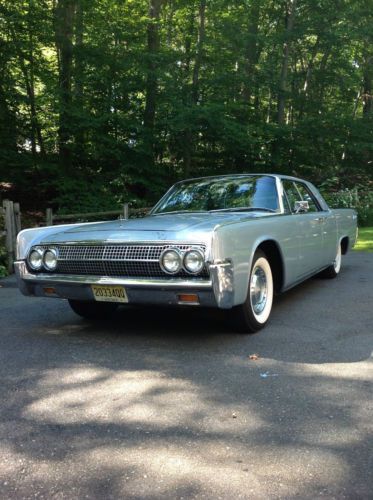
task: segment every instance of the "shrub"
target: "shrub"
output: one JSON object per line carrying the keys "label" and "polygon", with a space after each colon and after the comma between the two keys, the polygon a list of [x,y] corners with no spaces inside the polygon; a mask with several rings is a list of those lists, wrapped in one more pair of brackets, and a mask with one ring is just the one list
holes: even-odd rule
{"label": "shrub", "polygon": [[358,214],[358,223],[360,227],[373,226],[373,191],[366,191],[359,186],[353,189],[345,189],[333,192],[322,189],[322,193],[330,208],[352,208],[356,210]]}

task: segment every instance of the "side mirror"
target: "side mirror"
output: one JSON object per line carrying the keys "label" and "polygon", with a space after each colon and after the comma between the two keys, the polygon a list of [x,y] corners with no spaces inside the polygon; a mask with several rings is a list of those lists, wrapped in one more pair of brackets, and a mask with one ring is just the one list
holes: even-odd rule
{"label": "side mirror", "polygon": [[309,202],[307,201],[296,201],[294,205],[294,209],[295,213],[305,213],[309,211]]}

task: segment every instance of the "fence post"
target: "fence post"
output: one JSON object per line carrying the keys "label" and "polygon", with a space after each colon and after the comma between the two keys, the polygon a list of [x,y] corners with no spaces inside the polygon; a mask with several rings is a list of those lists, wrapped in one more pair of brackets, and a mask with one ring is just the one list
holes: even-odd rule
{"label": "fence post", "polygon": [[[16,252],[17,232],[16,225],[15,212],[14,205],[13,201],[10,201],[11,220],[12,228],[12,246],[13,256],[13,260],[15,260]],[[12,265],[13,267],[13,263],[12,261]]]}
{"label": "fence post", "polygon": [[46,211],[46,225],[49,226],[53,225],[53,212],[52,208],[47,208]]}
{"label": "fence post", "polygon": [[124,219],[128,219],[129,217],[129,205],[128,203],[124,203],[123,208],[123,213]]}
{"label": "fence post", "polygon": [[17,202],[15,202],[14,205],[14,214],[15,220],[16,234],[18,235],[22,228],[21,227],[21,217],[20,204]]}
{"label": "fence post", "polygon": [[13,203],[9,200],[3,200],[3,207],[5,211],[5,218],[6,240],[6,248],[8,256],[8,272],[11,273],[13,272],[13,264],[15,255],[14,252],[14,243],[16,236],[14,233],[15,231],[14,215],[13,210]]}

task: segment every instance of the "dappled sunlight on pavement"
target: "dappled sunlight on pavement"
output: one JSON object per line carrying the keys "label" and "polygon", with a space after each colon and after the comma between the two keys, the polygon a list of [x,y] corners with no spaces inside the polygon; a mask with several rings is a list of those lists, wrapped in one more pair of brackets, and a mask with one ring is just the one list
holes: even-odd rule
{"label": "dappled sunlight on pavement", "polygon": [[[373,379],[371,315],[368,299],[373,292],[364,282],[360,288],[350,286],[348,295],[336,297],[338,291],[359,280],[362,264],[354,255],[347,269],[333,284],[311,280],[278,301],[272,323],[257,336],[233,335],[222,322],[221,315],[206,311],[148,310],[140,316],[138,310],[123,310],[112,320],[103,324],[86,323],[69,312],[66,303],[52,300],[23,298],[11,286],[0,289],[8,326],[0,332],[1,411],[0,416],[0,497],[5,498],[131,498],[339,498],[370,498],[372,489],[372,385]],[[364,290],[364,300],[356,301],[354,311],[347,312],[350,302]],[[337,318],[334,313],[336,302],[343,310]],[[373,255],[369,270],[373,274]],[[21,303],[22,314],[17,313]]]}
{"label": "dappled sunlight on pavement", "polygon": [[[101,369],[72,367],[67,370],[48,371],[35,389],[31,393],[34,401],[24,409],[23,417],[65,424],[89,422],[119,424],[124,421],[128,424],[145,424],[150,428],[171,427],[181,425],[187,426],[185,430],[198,431],[203,420],[209,413],[211,398],[189,380],[171,379],[161,372],[147,371],[128,371],[113,372]],[[241,425],[243,429],[260,428],[260,418],[250,413],[250,420],[243,418],[236,422],[234,432],[238,432]],[[218,423],[219,431],[232,432],[231,426],[227,424],[237,406],[225,407],[226,418]],[[49,395],[38,398],[39,393],[45,394]]]}
{"label": "dappled sunlight on pavement", "polygon": [[[349,446],[356,447],[365,437],[362,426],[358,433],[355,427],[357,419],[350,414],[348,424],[338,420],[340,395],[330,393],[331,381],[320,376],[309,387],[307,400],[315,403],[310,412],[295,414],[296,394],[284,396],[286,405],[276,400],[271,404],[279,411],[278,415],[247,391],[240,401],[222,401],[220,388],[208,392],[208,386],[177,378],[155,371],[114,371],[92,366],[72,365],[66,369],[47,370],[28,392],[30,403],[25,405],[20,419],[35,432],[35,437],[21,433],[18,447],[10,442],[2,451],[1,477],[6,478],[13,470],[24,488],[48,480],[61,490],[66,488],[63,478],[69,477],[69,484],[91,492],[92,484],[104,482],[106,492],[114,497],[121,492],[140,496],[163,495],[169,491],[207,494],[212,497],[217,490],[223,497],[254,493],[265,496],[277,490],[280,495],[299,496],[311,491],[320,494],[339,482],[345,485],[351,473],[350,465],[340,451]],[[271,383],[295,389],[299,383],[298,378],[309,378],[316,367],[308,364],[301,375],[290,368],[281,374],[285,378]],[[354,414],[359,411],[359,392],[354,403]],[[42,445],[46,437],[52,445],[47,451]],[[247,380],[252,380],[251,367],[246,367]],[[269,381],[263,381],[261,391],[267,391]],[[327,404],[321,402],[326,393],[330,398]],[[272,370],[273,362],[265,367]],[[14,457],[10,463],[5,457]]]}

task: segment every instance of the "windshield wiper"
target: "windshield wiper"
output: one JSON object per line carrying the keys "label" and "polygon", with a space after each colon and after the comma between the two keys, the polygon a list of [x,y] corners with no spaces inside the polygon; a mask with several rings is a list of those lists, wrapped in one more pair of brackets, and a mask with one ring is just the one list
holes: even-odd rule
{"label": "windshield wiper", "polygon": [[263,211],[272,213],[276,213],[276,210],[264,207],[238,207],[234,208],[227,208],[208,210],[179,210],[163,212],[157,212],[149,215],[157,216],[162,215],[176,214],[191,213],[189,214],[198,213],[203,213],[228,212],[241,212],[248,211],[246,212],[259,211]]}
{"label": "windshield wiper", "polygon": [[277,211],[276,210],[264,207],[237,207],[235,208],[228,208],[211,210],[210,212],[231,212],[238,211],[236,212],[243,211],[249,211],[247,212],[256,211],[263,211],[272,213],[276,213]]}
{"label": "windshield wiper", "polygon": [[174,210],[176,211],[158,212],[149,215],[167,215],[171,214],[190,213],[209,213],[205,210]]}

